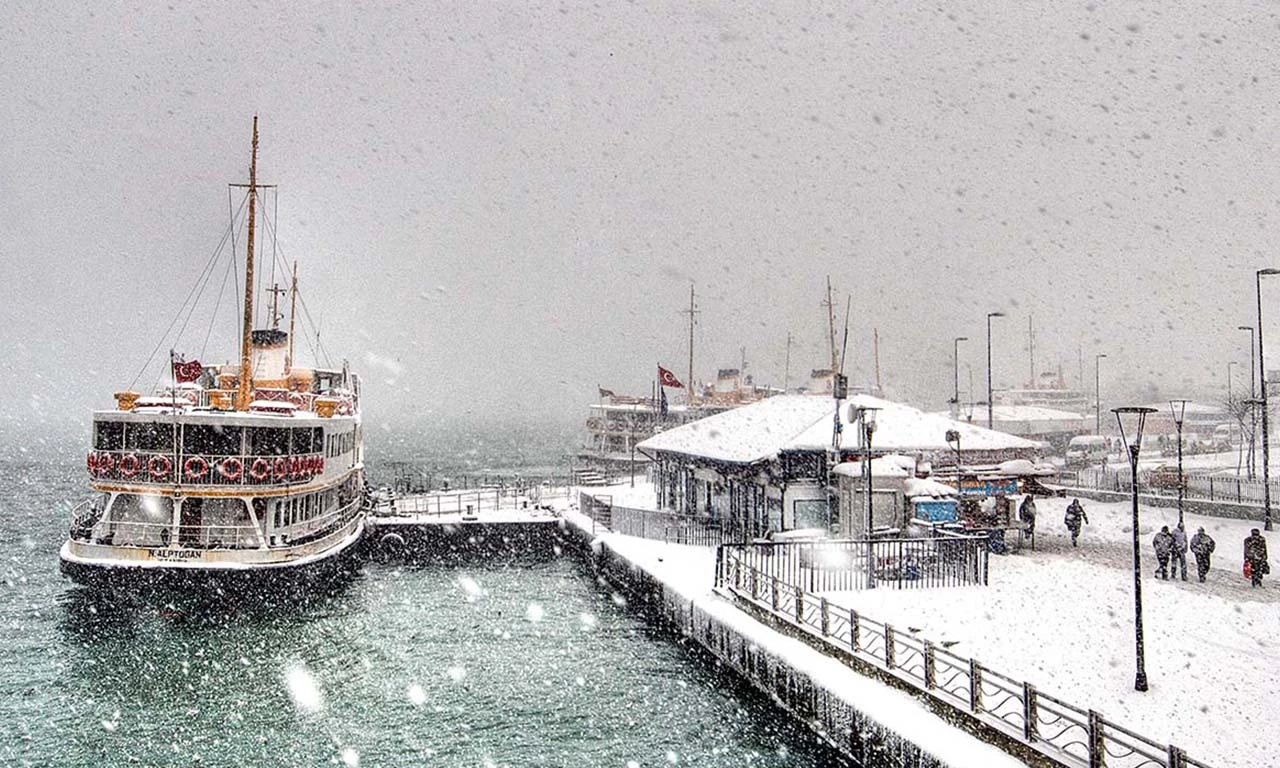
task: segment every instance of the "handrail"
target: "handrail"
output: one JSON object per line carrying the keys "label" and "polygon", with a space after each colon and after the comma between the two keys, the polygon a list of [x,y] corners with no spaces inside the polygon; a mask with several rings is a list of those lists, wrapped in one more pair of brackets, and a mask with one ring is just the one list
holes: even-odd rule
{"label": "handrail", "polygon": [[974,717],[1014,739],[1066,763],[1094,768],[1210,768],[1206,763],[1190,758],[1179,746],[1163,745],[1109,720],[1096,711],[1083,709],[1039,690],[1034,685],[992,670],[974,658],[964,658],[910,633],[902,633],[855,610],[833,605],[827,598],[747,562],[745,558],[732,556],[741,545],[722,545],[717,552],[716,586],[831,646],[881,670],[942,705]]}

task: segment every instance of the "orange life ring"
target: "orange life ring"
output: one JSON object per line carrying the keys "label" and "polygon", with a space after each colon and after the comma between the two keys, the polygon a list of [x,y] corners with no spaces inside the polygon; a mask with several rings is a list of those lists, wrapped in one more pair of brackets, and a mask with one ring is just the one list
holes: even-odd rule
{"label": "orange life ring", "polygon": [[152,456],[148,462],[148,472],[153,479],[161,480],[169,476],[172,469],[172,462],[167,456],[158,454]]}
{"label": "orange life ring", "polygon": [[141,465],[140,459],[134,454],[128,454],[120,458],[119,466],[120,474],[125,478],[131,478],[136,475]]}
{"label": "orange life ring", "polygon": [[201,479],[207,475],[209,467],[207,462],[203,457],[197,456],[193,456],[186,459],[183,465],[184,474],[188,479],[197,480]]}
{"label": "orange life ring", "polygon": [[105,452],[99,455],[98,466],[99,474],[104,475],[110,473],[114,468],[116,462],[113,454]]}
{"label": "orange life ring", "polygon": [[220,476],[225,479],[231,481],[237,481],[241,478],[243,471],[243,464],[241,460],[235,457],[231,457],[224,460],[219,464],[218,469]]}
{"label": "orange life ring", "polygon": [[288,461],[283,457],[275,459],[274,469],[273,473],[276,479],[284,479],[288,474]]}
{"label": "orange life ring", "polygon": [[253,461],[249,471],[251,478],[259,482],[268,479],[271,473],[271,466],[269,461],[264,458],[258,458]]}

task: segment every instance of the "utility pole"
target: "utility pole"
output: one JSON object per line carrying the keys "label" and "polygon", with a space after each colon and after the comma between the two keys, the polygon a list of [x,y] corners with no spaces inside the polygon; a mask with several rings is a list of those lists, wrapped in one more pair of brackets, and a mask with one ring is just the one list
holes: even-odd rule
{"label": "utility pole", "polygon": [[695,303],[695,291],[694,286],[691,282],[689,308],[682,313],[688,315],[689,321],[689,344],[688,377],[686,381],[686,397],[689,404],[693,404],[695,384],[693,377],[694,353],[694,333],[695,317],[698,312]]}
{"label": "utility pole", "polygon": [[839,364],[837,353],[837,348],[834,333],[834,307],[832,293],[832,287],[829,275],[827,278],[827,295],[825,300],[822,305],[827,309],[829,332],[829,342],[831,361],[831,368],[833,375],[838,372]]}

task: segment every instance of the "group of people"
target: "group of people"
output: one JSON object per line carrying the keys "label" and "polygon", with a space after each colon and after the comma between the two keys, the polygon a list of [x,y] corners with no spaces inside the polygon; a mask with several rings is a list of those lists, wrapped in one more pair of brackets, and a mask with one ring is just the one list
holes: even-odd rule
{"label": "group of people", "polygon": [[[1152,540],[1157,560],[1156,577],[1166,580],[1180,576],[1183,581],[1188,580],[1186,553],[1190,549],[1196,562],[1198,580],[1204,583],[1211,566],[1211,557],[1216,547],[1216,543],[1203,527],[1198,528],[1197,532],[1189,541],[1186,535],[1184,524],[1180,522],[1171,532],[1168,525],[1162,527]],[[1256,527],[1244,541],[1244,574],[1255,588],[1261,585],[1263,576],[1269,572],[1266,541]]]}

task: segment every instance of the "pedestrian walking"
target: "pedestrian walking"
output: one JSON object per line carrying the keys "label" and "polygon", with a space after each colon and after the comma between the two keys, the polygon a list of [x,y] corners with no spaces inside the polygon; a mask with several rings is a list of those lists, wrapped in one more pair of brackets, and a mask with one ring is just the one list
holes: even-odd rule
{"label": "pedestrian walking", "polygon": [[1206,533],[1204,527],[1199,527],[1197,533],[1190,539],[1190,548],[1196,560],[1199,582],[1205,582],[1207,573],[1210,569],[1211,556],[1216,546],[1216,542]]}
{"label": "pedestrian walking", "polygon": [[1156,574],[1158,578],[1168,580],[1168,567],[1174,544],[1173,536],[1166,525],[1153,537],[1153,545],[1158,563]]}
{"label": "pedestrian walking", "polygon": [[1184,525],[1181,521],[1172,532],[1173,544],[1171,559],[1172,577],[1177,578],[1180,572],[1182,581],[1188,580],[1186,556],[1188,545],[1188,541],[1185,531]]}
{"label": "pedestrian walking", "polygon": [[1267,562],[1267,549],[1266,540],[1261,535],[1259,529],[1255,528],[1251,530],[1251,535],[1244,540],[1244,564],[1246,572],[1246,576],[1250,578],[1253,587],[1261,586],[1263,576],[1269,573],[1269,566]]}
{"label": "pedestrian walking", "polygon": [[1089,523],[1087,515],[1078,498],[1075,498],[1068,507],[1064,519],[1064,523],[1071,533],[1072,542],[1073,546],[1078,546],[1078,538],[1081,531],[1082,523]]}
{"label": "pedestrian walking", "polygon": [[1025,533],[1030,538],[1033,550],[1035,547],[1035,538],[1036,506],[1032,494],[1027,494],[1019,508],[1019,517],[1025,527]]}

